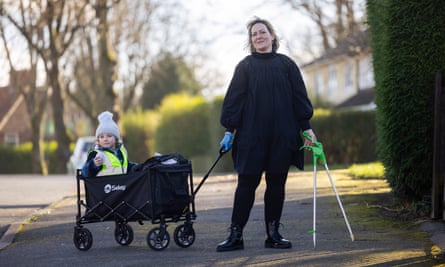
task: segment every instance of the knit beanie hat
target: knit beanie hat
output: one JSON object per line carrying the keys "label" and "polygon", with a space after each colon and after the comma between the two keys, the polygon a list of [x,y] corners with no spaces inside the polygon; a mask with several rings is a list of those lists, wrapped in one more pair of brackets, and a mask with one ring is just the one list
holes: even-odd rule
{"label": "knit beanie hat", "polygon": [[101,134],[107,133],[110,134],[114,135],[119,141],[120,137],[120,134],[119,129],[116,123],[112,120],[113,115],[110,111],[105,111],[98,115],[98,119],[99,123],[98,127],[96,130],[96,138]]}

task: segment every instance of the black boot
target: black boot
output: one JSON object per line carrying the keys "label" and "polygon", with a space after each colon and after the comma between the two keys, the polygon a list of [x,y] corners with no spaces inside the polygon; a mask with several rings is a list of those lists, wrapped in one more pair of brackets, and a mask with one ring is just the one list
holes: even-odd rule
{"label": "black boot", "polygon": [[235,224],[232,224],[230,228],[230,234],[228,238],[224,241],[218,244],[217,248],[216,249],[217,252],[228,251],[236,250],[240,249],[244,249],[242,233],[242,229],[239,225]]}
{"label": "black boot", "polygon": [[292,246],[291,242],[290,241],[285,239],[279,234],[278,230],[280,223],[278,222],[269,222],[271,223],[266,223],[267,239],[265,241],[265,248],[291,248]]}

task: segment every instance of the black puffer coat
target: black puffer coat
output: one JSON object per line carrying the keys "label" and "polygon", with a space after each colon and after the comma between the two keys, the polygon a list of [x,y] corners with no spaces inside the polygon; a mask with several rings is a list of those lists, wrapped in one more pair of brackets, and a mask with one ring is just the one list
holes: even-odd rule
{"label": "black puffer coat", "polygon": [[271,173],[284,173],[288,171],[291,164],[295,164],[298,168],[303,169],[303,152],[299,149],[303,144],[300,132],[311,128],[309,121],[313,114],[313,109],[310,101],[307,96],[306,89],[300,72],[296,64],[287,56],[273,52],[264,54],[254,53],[246,57],[237,65],[223,103],[221,118],[221,124],[230,131],[235,131],[235,136],[232,153],[235,168],[239,174],[258,174],[265,170]]}

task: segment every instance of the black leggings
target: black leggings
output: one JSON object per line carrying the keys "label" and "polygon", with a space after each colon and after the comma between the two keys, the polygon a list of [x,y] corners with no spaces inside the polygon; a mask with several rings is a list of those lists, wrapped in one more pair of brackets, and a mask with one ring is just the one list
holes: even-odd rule
{"label": "black leggings", "polygon": [[[261,180],[261,174],[257,175],[244,175],[240,174],[238,177],[238,184],[235,193],[232,215],[232,223],[240,225],[243,228],[247,223],[255,198],[255,192]],[[264,203],[265,207],[264,212],[266,223],[275,221],[279,222],[281,217],[285,196],[285,185],[287,177],[287,173],[279,174],[272,174],[266,173],[266,188],[264,196]]]}

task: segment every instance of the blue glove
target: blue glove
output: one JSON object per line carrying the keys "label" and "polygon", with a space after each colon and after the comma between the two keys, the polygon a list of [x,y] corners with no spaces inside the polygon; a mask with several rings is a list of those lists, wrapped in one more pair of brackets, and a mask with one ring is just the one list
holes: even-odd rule
{"label": "blue glove", "polygon": [[226,152],[230,150],[232,146],[232,142],[234,135],[233,133],[229,132],[225,132],[225,134],[223,138],[220,143],[220,147],[221,147],[223,152]]}

